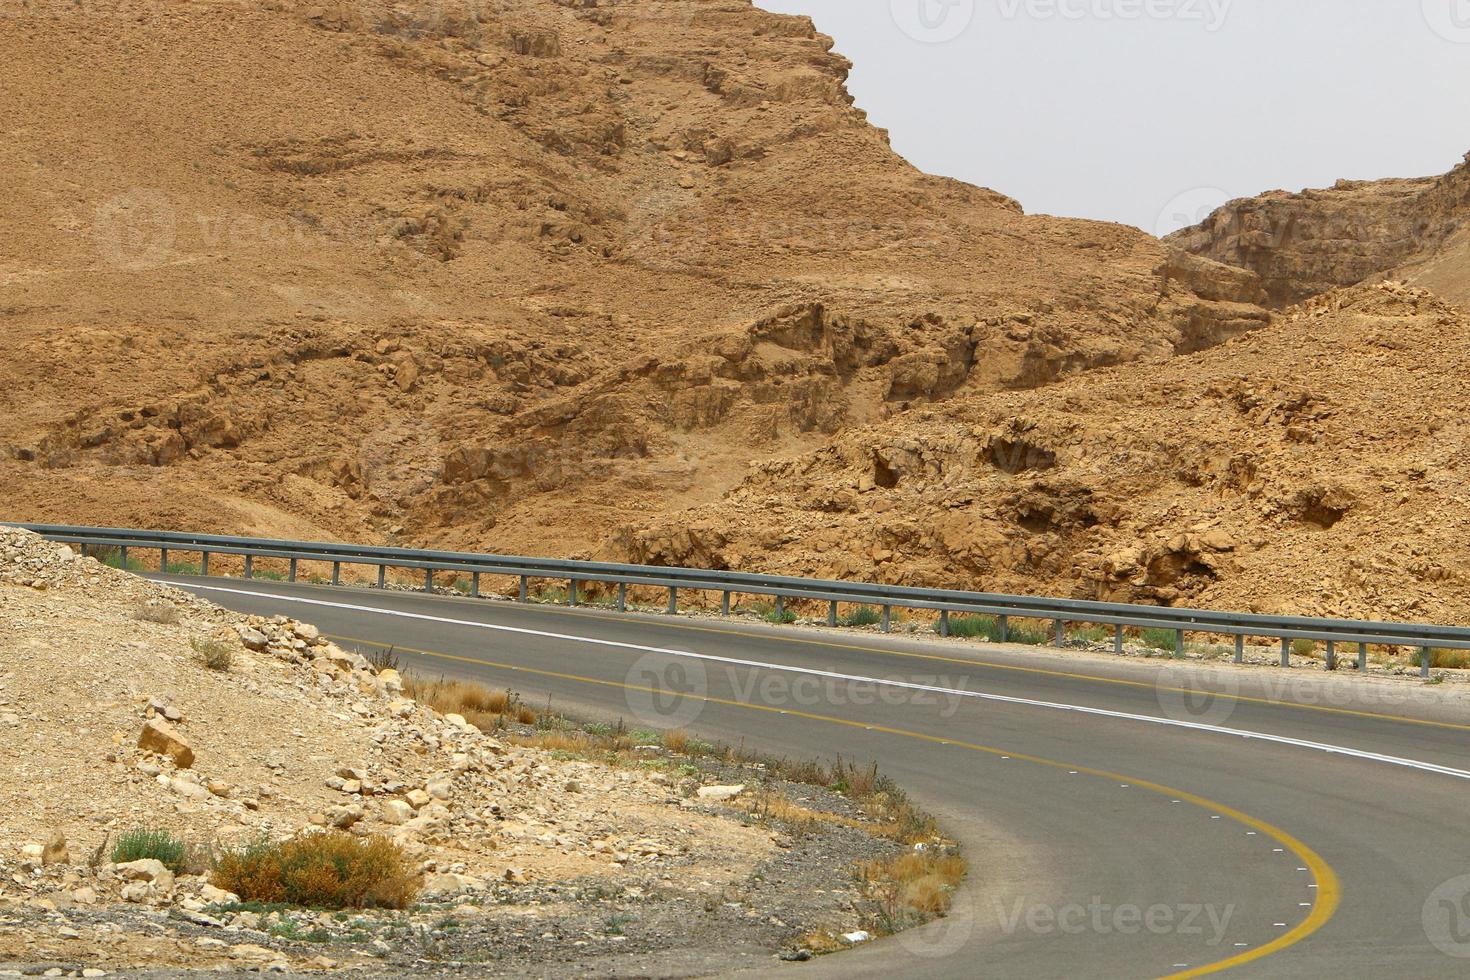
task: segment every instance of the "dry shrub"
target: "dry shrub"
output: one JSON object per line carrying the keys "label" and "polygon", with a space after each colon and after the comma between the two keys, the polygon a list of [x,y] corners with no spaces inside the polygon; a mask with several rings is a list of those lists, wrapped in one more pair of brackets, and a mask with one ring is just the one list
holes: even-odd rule
{"label": "dry shrub", "polygon": [[180,621],[180,616],[176,607],[170,603],[159,600],[151,600],[140,604],[134,609],[133,618],[139,620],[162,625],[175,625]]}
{"label": "dry shrub", "polygon": [[506,716],[512,717],[524,724],[535,723],[535,714],[522,705],[514,692],[491,688],[475,681],[449,680],[445,678],[429,679],[408,675],[404,680],[405,691],[409,696],[441,713],[458,713],[481,730],[491,730],[499,727]]}
{"label": "dry shrub", "polygon": [[201,640],[195,639],[191,641],[191,646],[201,664],[210,670],[223,671],[228,671],[232,665],[234,653],[233,648],[230,644],[223,641],[212,639]]}
{"label": "dry shrub", "polygon": [[689,746],[689,738],[688,733],[682,730],[670,730],[663,732],[662,738],[665,749],[678,754],[686,754]]}
{"label": "dry shrub", "polygon": [[878,914],[870,926],[878,934],[891,933],[923,923],[946,913],[950,906],[954,892],[964,877],[967,867],[962,857],[951,849],[933,846],[862,864],[858,867],[858,879],[864,894],[878,903]]}
{"label": "dry shrub", "polygon": [[217,887],[233,892],[246,902],[281,903],[323,909],[367,908],[406,908],[421,889],[420,879],[404,850],[381,835],[361,838],[339,831],[300,834],[288,840],[273,842],[264,839],[240,849],[223,852],[212,871],[211,882]]}

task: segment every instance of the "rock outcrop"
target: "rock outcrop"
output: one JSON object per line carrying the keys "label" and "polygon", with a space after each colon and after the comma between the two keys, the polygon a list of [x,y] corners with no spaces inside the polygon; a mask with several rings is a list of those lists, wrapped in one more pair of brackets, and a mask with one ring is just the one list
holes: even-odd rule
{"label": "rock outcrop", "polygon": [[717,503],[631,526],[604,556],[660,564],[687,564],[991,591],[1297,613],[1459,622],[1470,616],[1462,557],[1470,546],[1470,520],[1459,500],[1470,469],[1459,405],[1470,393],[1470,315],[1422,289],[1392,282],[1327,293],[1286,312],[1275,327],[1236,338],[1215,349],[1148,365],[1096,371],[1033,391],[977,394],[843,432],[819,449],[764,464]]}
{"label": "rock outcrop", "polygon": [[[1392,275],[1414,281],[1413,269],[1436,263],[1442,250],[1463,251],[1468,247],[1461,234],[1470,224],[1470,158],[1443,177],[1370,181],[1339,181],[1333,188],[1292,193],[1276,191],[1227,203],[1198,225],[1172,234],[1166,241],[1197,255],[1257,273],[1273,306],[1283,307],[1330,290]],[[1455,300],[1470,290],[1470,284],[1456,276],[1457,282],[1425,282]]]}

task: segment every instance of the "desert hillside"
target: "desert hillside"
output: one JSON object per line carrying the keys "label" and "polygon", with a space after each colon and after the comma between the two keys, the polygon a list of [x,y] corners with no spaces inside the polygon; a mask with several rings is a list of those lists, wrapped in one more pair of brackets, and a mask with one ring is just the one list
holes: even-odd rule
{"label": "desert hillside", "polygon": [[1254,274],[1169,251],[1134,228],[1029,215],[1001,194],[920,173],[897,157],[843,88],[849,65],[806,19],[762,13],[745,0],[516,0],[494,5],[217,1],[158,6],[100,0],[84,18],[45,3],[6,19],[0,99],[8,233],[0,244],[0,314],[10,346],[0,404],[0,470],[7,518],[586,554],[628,527],[720,499],[758,462],[814,448],[856,426],[905,423],[958,394],[1034,388],[1092,367],[1169,359],[1267,324]]}
{"label": "desert hillside", "polygon": [[1459,622],[1470,616],[1463,557],[1470,548],[1470,521],[1464,491],[1470,472],[1463,404],[1470,395],[1470,316],[1423,289],[1388,283],[1327,293],[1287,312],[1275,327],[1149,369],[1107,368],[1034,391],[981,394],[845,433],[820,451],[765,465],[726,499],[632,531],[620,547],[638,560],[863,577],[931,585],[963,584],[1002,591],[1288,612]]}

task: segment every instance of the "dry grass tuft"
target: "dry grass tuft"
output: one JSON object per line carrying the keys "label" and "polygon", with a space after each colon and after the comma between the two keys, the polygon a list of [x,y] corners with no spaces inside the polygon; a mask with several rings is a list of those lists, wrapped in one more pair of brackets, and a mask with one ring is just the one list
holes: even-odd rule
{"label": "dry grass tuft", "polygon": [[212,639],[193,639],[190,644],[200,663],[208,669],[219,671],[227,671],[232,667],[234,652],[233,648],[228,642]]}
{"label": "dry grass tuft", "polygon": [[134,609],[133,618],[137,620],[164,625],[177,625],[180,620],[180,614],[175,606],[165,601],[155,599],[141,603]]}
{"label": "dry grass tuft", "polygon": [[215,864],[210,881],[217,887],[237,894],[243,902],[282,903],[320,909],[375,908],[405,909],[417,895],[422,883],[412,862],[401,847],[380,836],[361,838],[339,831],[302,834],[280,842],[262,840],[240,849],[224,852]]}
{"label": "dry grass tuft", "polygon": [[516,694],[507,690],[495,689],[475,681],[451,680],[444,678],[428,679],[411,674],[404,679],[405,694],[441,713],[457,713],[482,730],[493,730],[503,727],[506,719],[510,718],[522,724],[534,724],[537,717],[534,711],[520,702]]}

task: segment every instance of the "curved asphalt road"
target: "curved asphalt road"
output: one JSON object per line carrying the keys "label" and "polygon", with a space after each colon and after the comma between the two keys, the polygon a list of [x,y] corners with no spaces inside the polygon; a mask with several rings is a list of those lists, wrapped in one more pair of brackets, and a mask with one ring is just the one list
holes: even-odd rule
{"label": "curved asphalt road", "polygon": [[1273,977],[1464,976],[1470,969],[1470,699],[1412,681],[1363,681],[1271,668],[1196,668],[985,645],[721,621],[271,582],[168,578],[240,612],[287,615],[315,623],[346,646],[396,646],[409,667],[513,687],[529,701],[654,727],[681,728],[779,755],[875,760],[966,845],[972,871],[949,919],[830,959],[772,969],[850,976],[1144,977],[1218,973]]}

